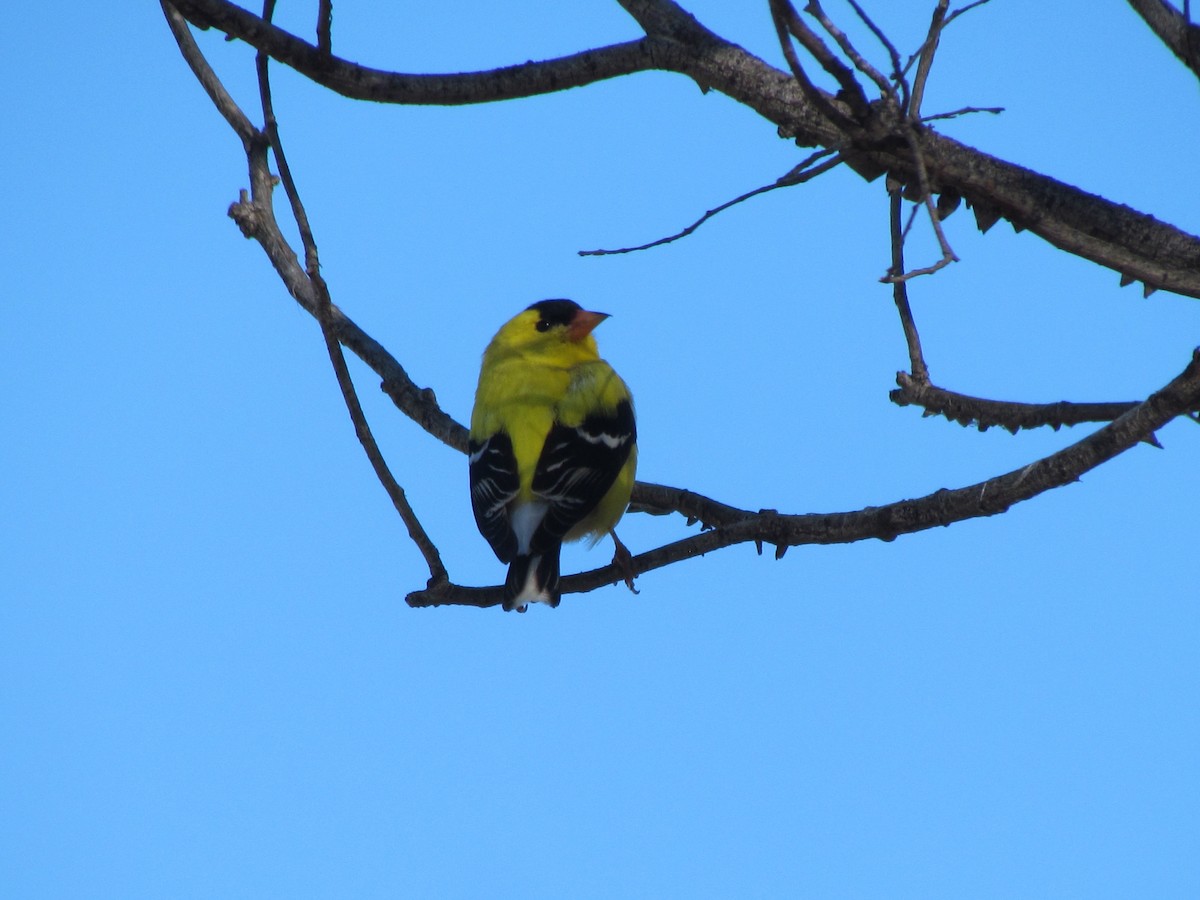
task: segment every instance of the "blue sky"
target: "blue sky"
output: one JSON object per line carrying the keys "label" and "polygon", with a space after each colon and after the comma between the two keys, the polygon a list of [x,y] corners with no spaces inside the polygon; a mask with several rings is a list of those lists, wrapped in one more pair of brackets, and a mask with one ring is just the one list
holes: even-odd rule
{"label": "blue sky", "polygon": [[[1195,536],[1200,430],[1184,420],[1075,484],[993,517],[883,543],[793,549],[779,563],[742,546],[642,576],[637,597],[615,586],[522,616],[467,609],[409,610],[402,601],[427,575],[355,440],[314,323],[296,308],[260,253],[224,215],[247,179],[239,145],[182,63],[155,3],[40,14],[31,3],[10,10],[0,67],[7,94],[3,260],[7,302],[0,579],[0,869],[15,897],[674,896],[1196,896],[1200,888],[1200,720]],[[484,107],[411,109],[346,102],[276,69],[276,107],[336,300],[461,421],[469,415],[480,351],[501,321],[537,298],[567,296],[614,315],[597,333],[603,351],[636,391],[643,479],[691,488],[739,506],[797,512],[849,510],[971,483],[1045,455],[1087,432],[977,433],[887,402],[906,352],[889,291],[877,283],[888,259],[885,191],[844,171],[740,205],[673,246],[616,258],[579,259],[576,250],[639,243],[676,231],[706,209],[785,173],[803,154],[751,112],[676,75],[648,74],[548,97]],[[1197,84],[1124,4],[994,2],[957,21],[942,42],[924,110],[1001,105],[1005,114],[946,122],[944,133],[1198,232]],[[1142,292],[1003,223],[983,236],[964,212],[946,223],[961,262],[911,288],[933,379],[964,393],[1027,401],[1138,399],[1173,378],[1200,340],[1197,300]],[[616,3],[426,4],[395,11],[339,0],[334,49],[380,69],[452,72],[552,56],[637,35]],[[459,583],[495,584],[503,573],[471,521],[464,460],[400,417],[357,362],[352,367],[380,444]],[[707,26],[780,66],[766,4],[689,3]],[[246,109],[254,110],[251,53],[205,34],[201,43]],[[931,4],[890,4],[874,13],[905,51],[918,45]],[[635,552],[690,533],[680,518],[627,517],[620,534]],[[605,545],[565,554],[567,572],[608,560]],[[307,31],[315,4],[285,3],[281,20]],[[910,243],[910,262],[935,252],[923,234]]]}

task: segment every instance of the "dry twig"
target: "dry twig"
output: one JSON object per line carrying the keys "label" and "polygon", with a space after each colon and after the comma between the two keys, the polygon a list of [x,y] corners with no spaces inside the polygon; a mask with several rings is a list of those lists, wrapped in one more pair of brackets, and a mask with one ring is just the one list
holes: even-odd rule
{"label": "dry twig", "polygon": [[[919,383],[928,383],[928,370],[924,359],[919,336],[908,299],[905,279],[892,279],[893,297],[899,314],[909,353],[911,375]],[[898,184],[890,188],[889,217],[892,262],[889,272],[893,274],[904,272],[904,262],[903,251],[906,228],[902,229],[901,222],[902,191]]]}
{"label": "dry twig", "polygon": [[824,163],[808,168],[817,160],[830,155],[834,151],[820,150],[808,157],[774,182],[749,191],[706,212],[698,219],[677,233],[637,246],[615,249],[578,250],[579,256],[598,256],[622,254],[644,250],[674,242],[691,234],[707,221],[720,213],[753,197],[781,188],[802,184],[839,165],[843,161],[838,154]]}
{"label": "dry twig", "polygon": [[791,38],[795,37],[805,48],[827,71],[831,71],[843,87],[843,93],[859,115],[865,114],[868,108],[865,97],[849,69],[843,66],[816,35],[803,23],[789,0],[770,0],[770,9],[782,51],[797,84],[807,100],[832,124],[840,131],[854,130],[857,126],[855,120],[836,106],[809,78],[793,48]]}
{"label": "dry twig", "polygon": [[884,96],[893,97],[895,92],[891,83],[859,53],[845,33],[830,20],[818,0],[809,0],[804,10],[814,17],[830,35],[858,70],[874,81]]}
{"label": "dry twig", "polygon": [[[424,528],[383,456],[363,411],[339,342],[333,328],[333,305],[327,284],[321,272],[317,247],[308,217],[292,175],[281,140],[274,111],[269,79],[269,56],[261,51],[255,56],[261,102],[268,138],[280,172],[280,179],[290,203],[293,216],[299,230],[305,254],[305,272],[313,288],[317,302],[316,316],[336,378],[357,436],[377,477],[404,523],[411,539],[424,558],[430,573],[429,583],[433,585],[447,581],[448,576],[438,550]],[[263,17],[269,24],[273,14],[275,0],[265,0]]]}

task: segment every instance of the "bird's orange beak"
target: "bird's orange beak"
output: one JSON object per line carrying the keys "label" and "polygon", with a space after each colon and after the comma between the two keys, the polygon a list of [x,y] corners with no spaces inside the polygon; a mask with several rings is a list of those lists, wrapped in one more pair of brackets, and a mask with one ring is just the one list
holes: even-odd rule
{"label": "bird's orange beak", "polygon": [[568,338],[575,342],[581,341],[589,335],[593,329],[609,316],[609,314],[583,310],[579,310],[574,316],[567,329]]}

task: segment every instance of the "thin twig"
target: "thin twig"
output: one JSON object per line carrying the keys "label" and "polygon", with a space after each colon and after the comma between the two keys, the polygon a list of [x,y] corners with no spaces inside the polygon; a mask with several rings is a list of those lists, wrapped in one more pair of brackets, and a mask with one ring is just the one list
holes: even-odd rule
{"label": "thin twig", "polygon": [[[793,35],[805,35],[798,38],[809,52],[820,59],[822,55],[833,63],[840,65],[816,35],[803,24],[789,0],[770,0],[770,9],[781,49],[797,84],[805,98],[830,122],[841,131],[851,131],[858,128],[857,123],[834,105],[825,94],[813,84],[800,62],[791,41]],[[868,107],[860,88],[854,82],[861,109],[864,113]],[[849,96],[852,102],[856,95],[853,91]],[[850,82],[854,81],[851,73]]]}
{"label": "thin twig", "polygon": [[[453,446],[460,445],[465,452],[465,430],[419,393],[399,363],[339,310],[331,305],[323,280],[307,278],[296,264],[295,256],[280,233],[273,213],[272,194],[274,181],[267,164],[268,136],[254,127],[232,100],[198,48],[184,21],[171,4],[163,2],[163,10],[183,56],[218,109],[242,140],[246,150],[252,191],[231,207],[230,213],[247,237],[255,238],[263,248],[294,297],[320,322],[327,341],[330,332],[357,353],[394,387],[392,394],[398,405],[435,435]],[[435,554],[430,564],[431,580],[446,574]],[[428,537],[422,546],[420,526],[418,522],[414,541],[430,561]],[[276,144],[277,158],[290,183],[290,174],[281,147]],[[267,116],[273,122],[268,95]],[[310,232],[305,241],[315,249]],[[300,221],[307,221],[300,206]]]}
{"label": "thin twig", "polygon": [[973,0],[975,1],[955,10],[948,15],[942,25],[943,30],[947,26],[960,16],[968,12],[989,2],[989,0]]}
{"label": "thin twig", "polygon": [[174,6],[166,0],[160,0],[160,4],[172,33],[186,62],[218,111],[241,139],[245,148],[249,149],[250,145],[263,142],[265,136],[250,120],[233,99],[207,62],[191,34],[186,20]]}
{"label": "thin twig", "polygon": [[805,24],[793,6],[791,0],[779,0],[777,5],[787,24],[789,31],[838,84],[846,100],[859,112],[865,111],[867,103],[865,94],[855,78],[853,73],[825,44],[816,33]]}
{"label": "thin twig", "polygon": [[699,219],[675,234],[637,246],[615,249],[578,250],[579,256],[593,256],[614,255],[640,251],[674,242],[691,234],[707,221],[727,209],[758,195],[781,188],[804,183],[837,166],[843,159],[838,155],[811,169],[806,168],[817,160],[834,152],[830,150],[821,150],[812,154],[786,174],[770,184],[758,187],[705,212]]}
{"label": "thin twig", "polygon": [[827,15],[821,6],[819,0],[809,0],[804,10],[817,19],[859,71],[871,78],[886,96],[894,96],[895,90],[891,82],[860,54],[846,35]]}
{"label": "thin twig", "polygon": [[939,43],[948,5],[948,0],[939,0],[932,16],[928,36],[922,49],[915,80],[911,90],[911,100],[905,115],[907,119],[904,136],[912,154],[913,164],[917,176],[921,202],[926,208],[942,254],[941,258],[933,265],[906,272],[894,271],[884,280],[898,283],[923,275],[933,274],[958,259],[949,244],[941,225],[941,221],[933,199],[926,165],[920,141],[920,108],[935,53]]}
{"label": "thin twig", "polygon": [[901,89],[901,109],[908,109],[909,97],[907,81],[903,77],[900,58],[898,50],[882,30],[876,24],[856,0],[848,0],[851,6],[860,19],[887,51],[892,65],[892,81]]}
{"label": "thin twig", "polygon": [[[911,375],[919,384],[928,382],[928,369],[924,359],[919,336],[912,313],[907,294],[906,284],[904,280],[893,280],[893,297],[899,314],[909,353]],[[904,263],[903,252],[905,231],[901,226],[902,187],[897,184],[889,189],[889,215],[892,263],[888,274],[898,275],[904,273]]]}
{"label": "thin twig", "polygon": [[[941,258],[934,264],[905,272],[896,272],[893,267],[881,281],[885,283],[899,283],[921,276],[933,274],[958,259],[949,244],[942,229],[939,215],[928,185],[928,179],[923,158],[917,136],[911,127],[906,127],[905,136],[910,146],[914,165],[918,178],[918,187],[921,195],[919,202],[926,209],[942,252]],[[917,207],[915,207],[903,232],[906,238],[915,217]]]}
{"label": "thin twig", "polygon": [[332,0],[319,0],[317,25],[316,30],[318,50],[325,56],[332,56]]}
{"label": "thin twig", "polygon": [[915,220],[921,208],[919,204],[914,204],[910,211],[906,222],[903,229],[901,237],[902,241],[907,241],[908,236],[915,222]]}
{"label": "thin twig", "polygon": [[241,140],[247,157],[250,186],[249,197],[243,190],[241,201],[232,207],[241,209],[246,213],[239,225],[247,237],[251,236],[249,231],[258,227],[260,209],[267,209],[269,218],[274,180],[267,163],[268,138],[253,124],[232,98],[209,64],[193,38],[186,22],[172,3],[160,2],[161,6],[183,57],[217,109]]}
{"label": "thin twig", "polygon": [[894,283],[905,282],[921,276],[932,275],[951,263],[957,261],[957,257],[944,255],[941,259],[929,266],[912,269],[898,276],[889,276],[881,280],[887,283]]}
{"label": "thin twig", "polygon": [[916,76],[912,88],[911,100],[907,113],[910,121],[920,121],[920,109],[927,80],[940,39],[942,25],[946,15],[949,0],[938,0],[931,19],[928,35],[921,49]]}
{"label": "thin twig", "polygon": [[[970,3],[963,7],[959,8],[947,15],[941,25],[941,31],[960,16],[990,1],[988,0],[975,0],[975,2]],[[922,57],[927,47],[929,38],[927,37],[925,41],[912,53],[903,67],[902,72],[906,74],[915,62]]]}
{"label": "thin twig", "polygon": [[921,117],[920,121],[923,123],[938,120],[955,118],[964,115],[976,113],[985,113],[998,115],[1004,112],[1006,108],[1000,107],[964,107],[954,111],[929,115]]}
{"label": "thin twig", "polygon": [[911,147],[921,195],[921,202],[925,206],[943,256],[933,265],[890,276],[885,281],[905,281],[918,276],[933,274],[953,262],[957,262],[958,258],[950,246],[942,228],[940,218],[929,187],[928,177],[918,138],[911,127],[905,129],[905,135]]}
{"label": "thin twig", "polygon": [[[293,297],[315,318],[322,320],[321,304],[312,281],[297,264],[295,255],[280,233],[274,219],[272,196],[274,181],[267,164],[266,153],[269,142],[265,133],[254,126],[228,93],[199,49],[183,18],[174,5],[165,1],[160,4],[183,57],[217,109],[241,138],[247,154],[251,191],[230,207],[230,213],[246,236],[257,240]],[[341,344],[350,349],[383,379],[383,387],[398,408],[432,435],[449,446],[465,453],[467,445],[466,429],[441,409],[430,391],[417,388],[399,361],[334,305],[324,315]]]}
{"label": "thin twig", "polygon": [[[410,537],[424,558],[429,569],[431,585],[447,582],[448,575],[437,549],[417,517],[403,490],[392,474],[379,448],[364,414],[339,343],[331,325],[333,307],[328,287],[321,273],[316,242],[303,204],[286,158],[273,108],[268,72],[269,56],[260,51],[256,58],[260,96],[267,133],[280,171],[280,180],[289,199],[305,252],[305,270],[317,296],[318,321],[334,371],[357,436],[378,478],[406,526]],[[270,23],[276,0],[264,0],[263,20]]]}

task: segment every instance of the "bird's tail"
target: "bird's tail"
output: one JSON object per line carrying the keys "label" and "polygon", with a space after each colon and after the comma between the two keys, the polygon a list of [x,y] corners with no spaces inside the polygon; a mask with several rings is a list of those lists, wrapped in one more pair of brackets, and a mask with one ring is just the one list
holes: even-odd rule
{"label": "bird's tail", "polygon": [[541,554],[531,555],[519,555],[511,562],[506,580],[503,607],[507,612],[515,609],[524,612],[529,602],[542,602],[557,608],[560,599],[559,588],[560,566],[559,562],[560,546],[556,546]]}

